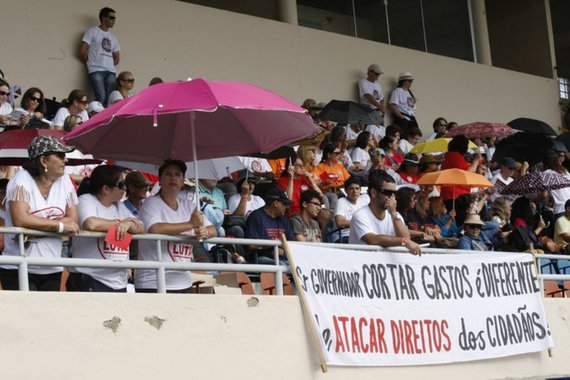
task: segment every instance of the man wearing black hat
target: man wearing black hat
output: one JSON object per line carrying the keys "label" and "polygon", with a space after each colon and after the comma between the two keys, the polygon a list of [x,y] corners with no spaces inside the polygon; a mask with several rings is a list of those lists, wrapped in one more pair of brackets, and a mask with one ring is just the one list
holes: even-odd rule
{"label": "man wearing black hat", "polygon": [[[252,212],[247,219],[245,231],[245,238],[254,239],[276,240],[281,239],[281,235],[285,234],[287,240],[295,240],[292,228],[288,221],[284,216],[288,207],[293,203],[287,196],[284,191],[279,188],[273,188],[267,194],[265,198],[265,206]],[[273,248],[261,247],[250,244],[248,254],[250,262],[262,264],[274,264]],[[280,247],[279,252],[280,257],[279,260],[282,265],[289,265],[283,250]]]}

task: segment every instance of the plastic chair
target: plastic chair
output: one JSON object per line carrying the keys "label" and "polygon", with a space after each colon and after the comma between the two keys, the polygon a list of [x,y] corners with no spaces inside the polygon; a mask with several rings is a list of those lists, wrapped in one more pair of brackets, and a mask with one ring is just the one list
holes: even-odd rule
{"label": "plastic chair", "polygon": [[557,298],[561,298],[565,297],[565,292],[570,289],[566,289],[558,284],[558,282],[550,280],[545,280],[544,283],[544,296],[547,297]]}
{"label": "plastic chair", "polygon": [[[260,273],[260,281],[263,291],[263,295],[275,295],[275,273]],[[288,277],[283,273],[283,295],[295,295],[295,292],[290,282]]]}

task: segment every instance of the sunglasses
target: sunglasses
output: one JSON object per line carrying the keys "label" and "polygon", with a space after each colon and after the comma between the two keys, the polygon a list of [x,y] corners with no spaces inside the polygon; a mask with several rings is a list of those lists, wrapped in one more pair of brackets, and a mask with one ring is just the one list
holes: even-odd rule
{"label": "sunglasses", "polygon": [[10,92],[0,91],[0,96],[10,96],[11,93]]}
{"label": "sunglasses", "polygon": [[382,189],[377,189],[379,192],[388,197],[394,196],[398,193],[397,192],[396,190]]}
{"label": "sunglasses", "polygon": [[135,81],[135,79],[124,79],[123,81],[130,83],[134,83]]}
{"label": "sunglasses", "polygon": [[111,20],[115,20],[116,18],[116,16],[106,16],[107,18]]}
{"label": "sunglasses", "polygon": [[40,102],[41,100],[42,99],[34,96],[30,96],[30,101]]}
{"label": "sunglasses", "polygon": [[338,151],[334,151],[330,154],[340,155],[340,152]]}
{"label": "sunglasses", "polygon": [[480,225],[466,225],[464,226],[472,229],[477,229],[481,230],[482,228],[482,226]]}
{"label": "sunglasses", "polygon": [[48,153],[49,155],[53,155],[57,157],[63,161],[64,159],[65,161],[66,155],[66,154],[62,152],[55,152],[53,153]]}
{"label": "sunglasses", "polygon": [[115,184],[109,185],[111,187],[116,187],[121,190],[124,190],[126,185],[124,180],[122,180],[120,181]]}
{"label": "sunglasses", "polygon": [[373,72],[375,75],[380,76],[381,74],[382,73]]}
{"label": "sunglasses", "polygon": [[86,105],[90,102],[87,100],[81,100],[77,102],[85,105]]}

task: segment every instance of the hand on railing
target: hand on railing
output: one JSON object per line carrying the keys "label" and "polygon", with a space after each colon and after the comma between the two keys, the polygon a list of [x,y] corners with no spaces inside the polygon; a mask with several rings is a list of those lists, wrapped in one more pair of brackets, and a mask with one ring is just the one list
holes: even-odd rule
{"label": "hand on railing", "polygon": [[63,233],[73,234],[77,234],[80,230],[79,226],[77,223],[70,221],[66,221],[68,222],[60,222],[63,224],[64,228]]}

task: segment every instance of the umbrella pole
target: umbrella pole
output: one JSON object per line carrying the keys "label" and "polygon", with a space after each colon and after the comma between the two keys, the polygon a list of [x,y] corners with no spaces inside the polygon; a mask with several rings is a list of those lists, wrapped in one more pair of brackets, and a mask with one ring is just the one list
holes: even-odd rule
{"label": "umbrella pole", "polygon": [[200,210],[199,187],[198,168],[196,147],[195,130],[195,122],[196,116],[193,110],[190,114],[190,124],[192,144],[192,150],[194,166],[195,191],[195,197],[196,209]]}

